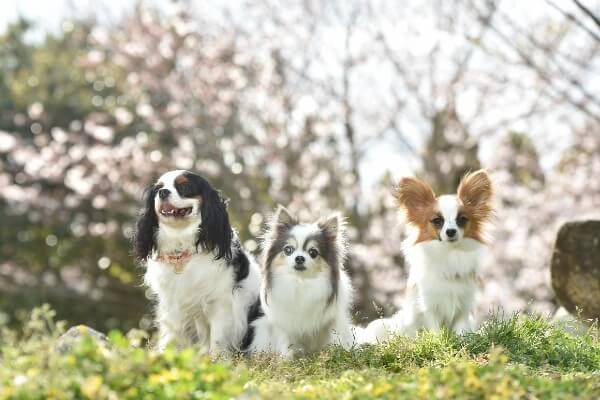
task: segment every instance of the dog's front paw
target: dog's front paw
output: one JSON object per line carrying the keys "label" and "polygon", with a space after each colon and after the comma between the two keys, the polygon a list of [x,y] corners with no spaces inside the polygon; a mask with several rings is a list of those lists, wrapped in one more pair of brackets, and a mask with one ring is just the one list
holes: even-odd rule
{"label": "dog's front paw", "polygon": [[453,328],[454,332],[458,334],[464,334],[469,333],[474,331],[475,324],[474,319],[472,315],[467,316],[467,317],[459,319],[455,324]]}

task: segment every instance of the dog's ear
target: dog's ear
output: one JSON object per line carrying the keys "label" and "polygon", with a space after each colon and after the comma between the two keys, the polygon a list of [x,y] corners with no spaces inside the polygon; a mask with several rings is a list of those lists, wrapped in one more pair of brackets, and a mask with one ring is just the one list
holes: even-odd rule
{"label": "dog's ear", "polygon": [[146,188],[144,195],[144,207],[141,211],[136,222],[136,226],[133,238],[134,252],[137,259],[143,261],[149,257],[156,246],[156,233],[158,229],[158,219],[154,207],[154,202],[157,191],[155,184]]}
{"label": "dog's ear", "polygon": [[321,219],[316,223],[322,233],[322,239],[320,245],[321,256],[325,259],[330,268],[330,281],[332,285],[332,291],[327,303],[331,303],[338,294],[339,271],[343,266],[347,252],[347,244],[344,218],[339,213],[335,213],[327,217]]}
{"label": "dog's ear", "polygon": [[226,201],[219,192],[207,183],[205,183],[201,191],[202,202],[201,207],[201,223],[199,227],[198,239],[196,245],[201,245],[204,250],[215,253],[215,260],[222,259],[231,260],[232,256],[231,249],[233,234],[226,207]]}
{"label": "dog's ear", "polygon": [[343,229],[344,221],[339,213],[335,213],[331,215],[318,221],[318,225],[326,237],[333,239],[339,237],[342,229]]}
{"label": "dog's ear", "polygon": [[287,210],[283,205],[278,205],[278,206],[274,214],[273,220],[274,224],[279,225],[287,226],[288,227],[293,225],[297,223],[297,221],[292,215],[289,210]]}
{"label": "dog's ear", "polygon": [[408,222],[414,224],[421,224],[428,216],[430,210],[436,202],[436,197],[434,191],[427,183],[415,178],[409,177],[405,177],[400,180],[398,185],[394,188],[393,193],[398,205],[405,215]]}
{"label": "dog's ear", "polygon": [[[328,251],[326,253],[335,254],[337,259],[344,261],[347,251],[347,245],[346,222],[342,215],[336,212],[325,218],[320,219],[317,223],[317,225],[321,230],[326,246],[336,250],[334,252]],[[334,266],[338,264],[330,264]]]}
{"label": "dog's ear", "polygon": [[266,226],[261,239],[261,246],[264,259],[263,266],[267,269],[273,259],[280,250],[284,243],[284,238],[289,230],[298,223],[298,222],[284,206],[278,205],[276,209],[267,220]]}
{"label": "dog's ear", "polygon": [[436,200],[436,196],[432,188],[425,182],[415,178],[409,177],[403,177],[394,189],[393,194],[399,206],[405,209],[415,209],[425,205],[433,204]]}
{"label": "dog's ear", "polygon": [[468,173],[464,176],[459,185],[457,190],[457,194],[461,201],[467,206],[475,207],[475,206],[487,203],[491,200],[493,193],[492,182],[488,174],[485,170],[481,169],[472,173]]}

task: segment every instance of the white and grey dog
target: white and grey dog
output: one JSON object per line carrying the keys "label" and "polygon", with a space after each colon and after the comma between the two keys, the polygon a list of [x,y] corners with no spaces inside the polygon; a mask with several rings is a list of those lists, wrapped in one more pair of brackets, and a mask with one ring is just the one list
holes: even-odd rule
{"label": "white and grey dog", "polygon": [[279,206],[270,222],[265,237],[262,267],[262,280],[259,303],[249,317],[252,322],[245,345],[250,353],[271,352],[288,358],[298,354],[315,352],[330,344],[338,344],[348,349],[354,343],[349,314],[352,301],[352,287],[343,266],[346,250],[346,244],[343,220],[336,214],[313,223],[300,223],[284,207]]}
{"label": "white and grey dog", "polygon": [[243,249],[235,231],[231,228],[224,198],[203,177],[187,171],[175,170],[166,173],[147,189],[145,205],[138,219],[134,239],[135,252],[138,259],[146,263],[145,282],[157,299],[156,320],[159,330],[159,351],[171,342],[180,347],[196,345],[212,354],[238,350],[247,331],[248,311],[258,298],[260,279],[260,273],[257,265]]}

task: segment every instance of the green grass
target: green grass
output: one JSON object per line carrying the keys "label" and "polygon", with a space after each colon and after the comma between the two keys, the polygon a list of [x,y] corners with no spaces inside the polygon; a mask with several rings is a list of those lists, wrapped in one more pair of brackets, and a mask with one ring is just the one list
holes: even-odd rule
{"label": "green grass", "polygon": [[126,335],[116,332],[110,332],[110,345],[100,344],[85,335],[70,351],[62,354],[55,350],[56,341],[64,326],[53,322],[51,310],[46,307],[35,311],[20,333],[4,329],[0,338],[0,398],[38,399],[57,398],[173,399],[190,398],[222,399],[229,398],[255,398],[360,399],[379,398],[536,399],[600,398],[600,341],[596,329],[576,337],[540,316],[514,316],[503,320],[492,316],[478,332],[462,336],[446,332],[438,335],[424,333],[415,340],[398,337],[385,344],[359,347],[350,352],[337,348],[331,348],[313,356],[292,361],[284,361],[274,357],[212,361],[190,349],[178,352],[171,349],[160,355],[139,346],[146,334],[137,330]]}

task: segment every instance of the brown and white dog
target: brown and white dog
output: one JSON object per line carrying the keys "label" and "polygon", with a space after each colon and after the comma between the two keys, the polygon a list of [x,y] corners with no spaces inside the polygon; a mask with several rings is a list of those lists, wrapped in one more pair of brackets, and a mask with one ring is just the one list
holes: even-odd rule
{"label": "brown and white dog", "polygon": [[477,286],[476,276],[486,241],[485,229],[494,212],[492,201],[493,190],[491,181],[486,171],[480,170],[464,176],[458,187],[457,194],[437,196],[428,184],[417,179],[408,177],[401,179],[393,194],[412,232],[403,245],[404,254],[410,268],[406,296],[402,310],[390,318],[375,320],[359,335],[360,342],[374,342],[384,340],[393,332],[413,337],[419,329],[438,330],[442,327],[458,332],[471,331],[474,327],[472,314]]}

